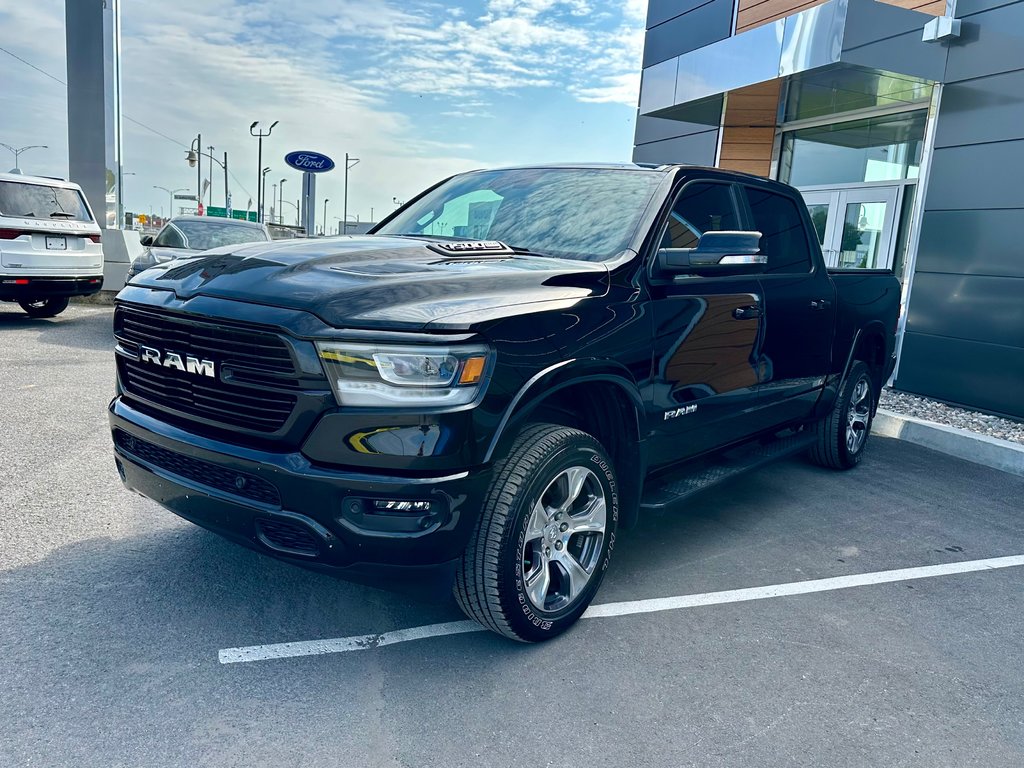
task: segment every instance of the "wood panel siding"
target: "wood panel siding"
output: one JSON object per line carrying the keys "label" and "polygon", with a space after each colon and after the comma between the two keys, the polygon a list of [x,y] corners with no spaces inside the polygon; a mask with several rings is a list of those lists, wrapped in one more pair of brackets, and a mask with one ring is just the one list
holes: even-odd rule
{"label": "wood panel siding", "polygon": [[768,177],[770,171],[780,93],[781,80],[775,80],[728,92],[719,167]]}
{"label": "wood panel siding", "polygon": [[[821,4],[826,0],[739,0],[737,19],[737,33],[762,25]],[[938,16],[945,12],[945,0],[878,0],[881,2]]]}

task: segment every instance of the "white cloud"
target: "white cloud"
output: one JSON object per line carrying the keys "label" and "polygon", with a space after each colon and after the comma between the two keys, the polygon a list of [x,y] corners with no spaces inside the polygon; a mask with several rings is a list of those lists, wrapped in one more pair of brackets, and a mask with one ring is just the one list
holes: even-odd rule
{"label": "white cloud", "polygon": [[[248,136],[248,124],[256,119],[282,121],[264,145],[264,164],[274,167],[267,184],[286,176],[286,199],[298,191],[298,173],[284,169],[280,157],[297,142],[335,157],[340,169],[319,179],[319,198],[330,197],[332,214],[340,216],[344,153],[364,159],[350,174],[349,206],[365,219],[371,207],[390,210],[391,196],[405,198],[441,177],[463,169],[529,158],[480,156],[477,139],[498,143],[495,115],[522,109],[521,98],[547,88],[586,103],[636,105],[644,2],[627,0],[625,11],[615,0],[489,0],[483,13],[424,0],[294,0],[282,4],[273,0],[177,0],[122,4],[124,112],[186,145],[198,131],[219,156],[227,147],[234,176],[255,196],[257,180],[256,141]],[[66,175],[66,105],[63,87],[0,52],[0,83],[21,108],[5,111],[0,140],[11,144],[47,143],[52,150],[31,157],[43,174]],[[151,186],[195,188],[195,172],[184,163],[184,149],[126,120],[125,163],[127,204],[141,210],[166,204],[166,195]],[[4,48],[65,79],[63,0],[0,0],[0,28],[17,33],[5,35]],[[416,115],[430,110],[449,122],[446,133]],[[219,205],[223,196],[220,169],[214,169],[214,202]],[[418,96],[426,106],[417,113],[396,104]],[[233,182],[235,207],[245,204],[246,193]]]}

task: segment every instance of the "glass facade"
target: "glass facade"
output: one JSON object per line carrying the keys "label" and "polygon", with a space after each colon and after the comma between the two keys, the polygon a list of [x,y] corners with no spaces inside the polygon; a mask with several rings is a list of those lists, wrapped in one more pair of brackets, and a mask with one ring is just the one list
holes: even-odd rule
{"label": "glass facade", "polygon": [[856,110],[919,104],[925,107],[931,98],[932,86],[927,81],[875,71],[852,68],[843,68],[812,72],[793,77],[790,82],[785,114],[785,122],[818,118]]}
{"label": "glass facade", "polygon": [[798,187],[893,181],[917,178],[921,159],[927,114],[926,110],[915,111],[796,130],[783,133],[779,179]]}

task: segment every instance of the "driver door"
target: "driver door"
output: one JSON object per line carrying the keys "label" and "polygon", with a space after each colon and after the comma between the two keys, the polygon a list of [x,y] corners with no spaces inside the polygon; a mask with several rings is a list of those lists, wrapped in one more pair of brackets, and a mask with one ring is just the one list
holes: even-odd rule
{"label": "driver door", "polygon": [[[765,320],[760,284],[757,275],[702,275],[652,276],[650,288],[655,332],[651,396],[647,400],[652,466],[666,465],[741,439],[751,432],[750,415],[758,406],[759,358]],[[691,182],[682,188],[673,205],[660,245],[664,248],[693,248],[706,231],[733,231],[742,229],[735,185],[704,180]]]}

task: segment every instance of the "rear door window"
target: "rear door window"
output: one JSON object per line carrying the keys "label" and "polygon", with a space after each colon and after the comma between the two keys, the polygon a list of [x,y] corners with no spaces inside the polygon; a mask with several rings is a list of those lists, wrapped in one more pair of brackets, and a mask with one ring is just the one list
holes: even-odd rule
{"label": "rear door window", "polygon": [[760,244],[761,252],[768,256],[767,273],[808,273],[812,266],[809,240],[799,206],[792,198],[758,188],[744,187],[753,219],[753,227],[762,234]]}
{"label": "rear door window", "polygon": [[8,217],[54,220],[92,221],[81,192],[77,189],[22,182],[0,181],[0,215]]}

